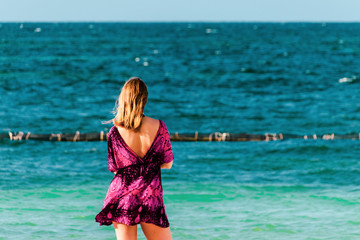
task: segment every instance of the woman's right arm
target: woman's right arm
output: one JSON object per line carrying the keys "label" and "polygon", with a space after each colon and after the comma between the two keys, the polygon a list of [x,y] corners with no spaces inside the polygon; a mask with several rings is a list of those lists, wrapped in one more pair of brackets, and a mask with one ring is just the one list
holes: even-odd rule
{"label": "woman's right arm", "polygon": [[167,128],[165,124],[164,123],[165,133],[164,131],[165,136],[164,149],[164,156],[163,163],[159,166],[162,168],[170,169],[172,167],[173,163],[174,155],[173,157],[172,147],[171,145],[169,133]]}
{"label": "woman's right arm", "polygon": [[172,161],[168,163],[164,163],[160,166],[161,168],[170,169],[172,167],[173,161]]}

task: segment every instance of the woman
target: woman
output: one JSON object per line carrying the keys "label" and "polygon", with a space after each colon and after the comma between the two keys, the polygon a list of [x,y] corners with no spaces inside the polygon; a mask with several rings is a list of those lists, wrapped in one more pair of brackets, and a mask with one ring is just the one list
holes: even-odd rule
{"label": "woman", "polygon": [[108,169],[115,174],[107,193],[102,210],[95,218],[95,221],[100,223],[100,225],[114,225],[117,239],[124,239],[128,240],[137,239],[137,224],[140,224],[144,234],[148,240],[165,240],[172,239],[169,224],[165,210],[163,199],[163,193],[161,181],[161,168],[171,168],[174,158],[167,128],[163,121],[148,117],[143,114],[144,108],[147,102],[148,92],[145,84],[141,79],[134,77],[126,82],[122,89],[116,104],[117,106],[115,118],[111,120],[114,124],[108,134]]}

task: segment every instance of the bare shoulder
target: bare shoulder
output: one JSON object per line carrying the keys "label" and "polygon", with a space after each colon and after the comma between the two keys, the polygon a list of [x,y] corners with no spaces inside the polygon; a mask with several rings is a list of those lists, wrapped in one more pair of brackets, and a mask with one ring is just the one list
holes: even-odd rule
{"label": "bare shoulder", "polygon": [[145,116],[143,119],[144,128],[149,130],[152,131],[150,130],[154,131],[157,131],[158,127],[159,129],[160,124],[160,120]]}

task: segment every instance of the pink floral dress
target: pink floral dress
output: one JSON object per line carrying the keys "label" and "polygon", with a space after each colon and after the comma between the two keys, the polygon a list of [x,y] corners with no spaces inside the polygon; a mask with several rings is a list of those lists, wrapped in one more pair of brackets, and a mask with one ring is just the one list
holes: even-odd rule
{"label": "pink floral dress", "polygon": [[152,144],[145,156],[141,158],[125,143],[116,127],[113,125],[108,134],[108,169],[112,172],[117,172],[110,184],[101,212],[95,217],[95,221],[100,223],[100,225],[111,225],[113,221],[129,225],[135,225],[141,222],[151,223],[164,228],[169,227],[168,219],[165,210],[163,199],[163,191],[161,181],[161,170],[160,165],[164,163],[169,163],[174,159],[168,131],[164,122],[159,119],[160,125],[158,131]]}

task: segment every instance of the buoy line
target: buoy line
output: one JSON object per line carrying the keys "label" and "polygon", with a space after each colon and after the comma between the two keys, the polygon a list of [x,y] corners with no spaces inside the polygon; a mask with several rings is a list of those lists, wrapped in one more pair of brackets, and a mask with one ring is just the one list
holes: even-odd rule
{"label": "buoy line", "polygon": [[[307,135],[301,135],[277,133],[254,134],[244,133],[215,132],[207,134],[205,133],[185,133],[181,134],[175,131],[175,133],[169,133],[171,141],[210,141],[214,142],[229,141],[235,141],[239,142],[244,141],[273,141],[291,139],[318,140],[328,140],[347,139],[360,140],[360,133],[352,134],[344,134],[342,135],[333,133],[320,135],[315,134]],[[29,132],[25,133],[21,131],[17,132],[13,132],[9,131],[8,133],[0,133],[0,139],[8,139],[14,141],[30,140],[53,141],[69,141],[73,142],[82,141],[107,141],[108,133],[103,131],[88,133],[81,133],[77,130],[76,133],[61,133],[39,134]]]}

